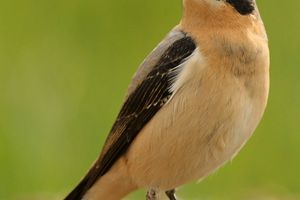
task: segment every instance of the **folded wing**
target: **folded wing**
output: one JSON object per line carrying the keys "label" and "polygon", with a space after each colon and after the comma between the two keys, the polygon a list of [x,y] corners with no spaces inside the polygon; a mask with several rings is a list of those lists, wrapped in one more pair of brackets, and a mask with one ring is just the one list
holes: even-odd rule
{"label": "folded wing", "polygon": [[176,79],[179,72],[184,68],[184,64],[196,49],[196,45],[191,37],[190,37],[185,33],[175,28],[158,46],[146,59],[138,70],[133,79],[132,84],[129,88],[128,94],[119,114],[114,124],[106,141],[100,157],[79,184],[64,200],[80,200],[96,181],[107,172],[120,156],[124,154],[134,139],[141,130],[170,98],[173,92],[170,88]]}

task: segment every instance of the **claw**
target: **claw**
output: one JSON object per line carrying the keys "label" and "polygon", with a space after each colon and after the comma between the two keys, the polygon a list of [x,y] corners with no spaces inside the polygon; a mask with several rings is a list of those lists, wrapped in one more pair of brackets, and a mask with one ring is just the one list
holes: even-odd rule
{"label": "claw", "polygon": [[146,200],[159,200],[159,192],[158,191],[154,189],[150,189],[150,191],[149,189],[146,196]]}

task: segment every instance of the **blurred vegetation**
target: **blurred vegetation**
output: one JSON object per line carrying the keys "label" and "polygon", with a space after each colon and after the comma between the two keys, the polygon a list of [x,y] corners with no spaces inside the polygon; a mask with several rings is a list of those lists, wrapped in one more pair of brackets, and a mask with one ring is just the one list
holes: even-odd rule
{"label": "blurred vegetation", "polygon": [[[60,199],[77,183],[97,156],[120,107],[128,84],[134,71],[144,58],[179,20],[181,15],[181,0],[120,0],[116,1],[92,0],[53,0],[49,1],[31,0],[21,0],[7,1],[1,0],[0,13],[0,199],[8,200],[23,199]],[[299,54],[300,44],[300,1],[257,1],[269,35],[271,54],[271,89],[269,103],[265,116],[254,136],[233,162],[199,184],[189,184],[179,189],[179,195],[184,199],[222,200],[246,199],[267,200],[289,200],[300,199],[300,89],[299,68],[300,58]],[[130,195],[129,199],[144,199],[144,191]]]}

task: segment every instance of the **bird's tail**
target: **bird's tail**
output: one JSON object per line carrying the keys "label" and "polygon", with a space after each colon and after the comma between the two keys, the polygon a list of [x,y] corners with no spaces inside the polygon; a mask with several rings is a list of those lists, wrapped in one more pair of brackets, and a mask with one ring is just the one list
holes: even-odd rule
{"label": "bird's tail", "polygon": [[89,183],[91,178],[93,178],[92,169],[89,172],[81,181],[77,186],[64,200],[94,200],[119,200],[121,199],[131,192],[137,189],[136,185],[131,181],[130,176],[128,176],[127,170],[123,163],[121,159],[119,159],[110,170],[96,180],[93,185],[89,187]]}

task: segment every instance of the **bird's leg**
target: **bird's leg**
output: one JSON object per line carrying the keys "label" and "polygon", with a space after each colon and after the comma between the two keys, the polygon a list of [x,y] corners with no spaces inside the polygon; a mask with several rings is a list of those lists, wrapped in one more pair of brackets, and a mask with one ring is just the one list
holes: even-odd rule
{"label": "bird's leg", "polygon": [[165,193],[169,199],[170,200],[176,200],[176,198],[175,191],[176,193],[175,189],[171,189],[173,190],[166,191]]}
{"label": "bird's leg", "polygon": [[146,200],[159,200],[159,191],[155,189],[149,189],[146,196]]}

